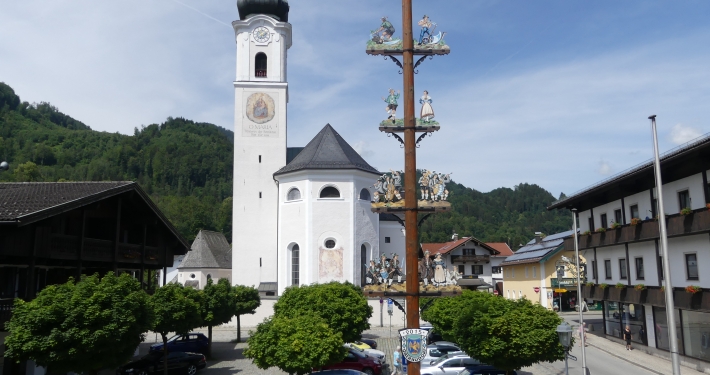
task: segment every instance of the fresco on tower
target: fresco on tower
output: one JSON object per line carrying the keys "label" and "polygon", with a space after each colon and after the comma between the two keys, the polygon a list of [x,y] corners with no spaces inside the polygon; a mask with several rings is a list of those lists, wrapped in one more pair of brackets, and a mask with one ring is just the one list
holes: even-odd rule
{"label": "fresco on tower", "polygon": [[277,121],[274,119],[276,111],[276,101],[268,93],[258,92],[254,92],[249,95],[245,95],[244,112],[248,121],[243,122],[242,136],[261,137],[277,137],[279,133]]}

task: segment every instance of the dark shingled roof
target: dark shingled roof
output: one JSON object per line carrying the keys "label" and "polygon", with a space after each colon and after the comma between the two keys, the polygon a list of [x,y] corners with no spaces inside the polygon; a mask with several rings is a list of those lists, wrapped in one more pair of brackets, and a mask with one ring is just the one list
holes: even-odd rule
{"label": "dark shingled roof", "polygon": [[136,182],[128,181],[117,181],[115,182],[37,182],[15,183],[0,183],[0,222],[15,223],[19,226],[25,225],[114,196],[131,191],[135,191],[181,243],[186,249],[189,245],[169,221]]}
{"label": "dark shingled roof", "polygon": [[36,182],[32,183],[0,183],[0,221],[23,221],[22,219],[45,210],[72,203],[80,203],[85,199],[111,192],[117,194],[131,189],[125,189],[135,183],[128,181],[118,182],[73,182],[51,183]]}
{"label": "dark shingled roof", "polygon": [[231,248],[225,237],[222,233],[204,230],[201,230],[196,237],[191,247],[191,251],[186,255],[178,269],[189,268],[213,268],[232,269],[232,255]]}
{"label": "dark shingled roof", "polygon": [[329,123],[305,146],[305,147],[293,160],[284,167],[277,171],[274,175],[278,175],[300,170],[315,169],[356,169],[375,174],[380,174],[377,170],[371,166],[338,134]]}

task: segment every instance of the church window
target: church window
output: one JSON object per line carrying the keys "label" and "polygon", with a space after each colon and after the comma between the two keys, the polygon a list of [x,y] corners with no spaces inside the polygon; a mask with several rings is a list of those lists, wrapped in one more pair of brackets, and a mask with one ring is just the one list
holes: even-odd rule
{"label": "church window", "polygon": [[196,277],[196,276],[194,273],[190,275],[191,280],[192,279],[195,279]]}
{"label": "church window", "polygon": [[330,239],[329,239],[325,241],[325,247],[328,249],[334,249],[336,244],[334,240]]}
{"label": "church window", "polygon": [[212,279],[212,278],[211,274],[207,274],[206,277],[208,279]]}
{"label": "church window", "polygon": [[320,198],[340,198],[340,194],[339,190],[335,187],[331,186],[326,186],[320,193]]}
{"label": "church window", "polygon": [[299,189],[297,188],[293,188],[288,192],[287,196],[287,200],[289,201],[300,200],[301,198],[301,194]]}
{"label": "church window", "polygon": [[261,163],[261,155],[259,155],[258,158],[258,162]]}
{"label": "church window", "polygon": [[363,188],[360,192],[359,199],[362,200],[369,201],[371,200],[371,196],[369,190],[365,188]]}
{"label": "church window", "polygon": [[291,265],[292,281],[292,285],[297,286],[299,285],[299,266],[300,250],[298,245],[294,244],[291,250]]}
{"label": "church window", "polygon": [[385,237],[385,243],[389,243],[391,242],[391,238],[389,237]]}
{"label": "church window", "polygon": [[259,192],[259,198],[262,198],[262,192]]}
{"label": "church window", "polygon": [[265,53],[261,52],[260,52],[256,54],[255,59],[255,76],[258,77],[267,77],[267,57]]}
{"label": "church window", "polygon": [[361,286],[365,286],[366,284],[367,268],[367,247],[364,243],[361,246],[360,260],[361,266]]}

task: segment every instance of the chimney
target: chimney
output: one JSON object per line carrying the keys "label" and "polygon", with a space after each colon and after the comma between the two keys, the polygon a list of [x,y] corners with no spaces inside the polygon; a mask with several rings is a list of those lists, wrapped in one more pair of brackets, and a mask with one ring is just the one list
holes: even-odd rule
{"label": "chimney", "polygon": [[542,237],[542,232],[535,232],[535,243],[539,243],[542,241],[543,235]]}
{"label": "chimney", "polygon": [[453,237],[451,237],[453,241],[457,241],[458,239],[458,235],[454,230],[452,236]]}

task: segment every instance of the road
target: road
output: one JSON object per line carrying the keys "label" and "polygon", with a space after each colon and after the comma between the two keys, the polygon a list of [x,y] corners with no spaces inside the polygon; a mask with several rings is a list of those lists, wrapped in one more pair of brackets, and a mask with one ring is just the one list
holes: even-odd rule
{"label": "road", "polygon": [[[652,375],[663,374],[663,371],[655,372],[650,372],[636,365],[614,356],[592,346],[588,346],[586,351],[588,374],[595,375],[627,375],[631,374],[638,375]],[[534,374],[565,374],[565,368],[564,361],[560,361],[553,363],[549,363],[539,364],[529,370]],[[569,374],[582,374],[582,366],[581,349],[578,344],[570,353],[577,357],[578,361],[569,360]],[[616,355],[623,357],[626,352],[620,344]],[[542,372],[544,370],[548,373]]]}

